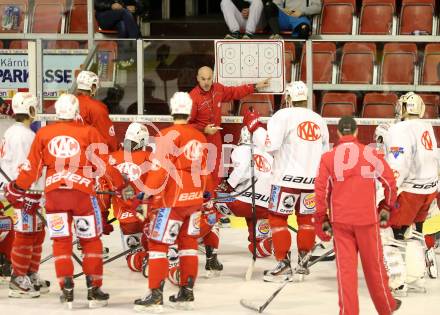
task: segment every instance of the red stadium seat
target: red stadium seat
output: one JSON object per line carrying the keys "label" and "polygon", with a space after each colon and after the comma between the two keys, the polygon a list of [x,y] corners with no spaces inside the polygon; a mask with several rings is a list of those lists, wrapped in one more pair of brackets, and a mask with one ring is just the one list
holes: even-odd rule
{"label": "red stadium seat", "polygon": [[242,116],[246,110],[252,107],[255,110],[259,112],[261,116],[271,116],[273,112],[274,97],[273,94],[251,94],[240,100],[239,111],[239,115]]}
{"label": "red stadium seat", "polygon": [[329,92],[324,95],[322,100],[321,115],[324,117],[334,117],[351,116],[357,114],[357,99],[356,94],[352,93],[335,93]]}
{"label": "red stadium seat", "polygon": [[425,113],[423,118],[430,119],[437,119],[439,116],[440,96],[437,94],[419,94],[419,95],[423,100],[425,104]]}
{"label": "red stadium seat", "polygon": [[232,101],[228,102],[225,102],[221,103],[221,115],[224,116],[234,116],[234,102]]}
{"label": "red stadium seat", "polygon": [[402,0],[402,4],[400,16],[400,21],[399,34],[411,34],[415,31],[418,30],[426,32],[429,34],[432,34],[433,21],[433,17],[435,13],[435,4],[436,0]]}
{"label": "red stadium seat", "polygon": [[50,49],[80,49],[80,45],[78,41],[64,40],[66,41],[49,41],[48,44],[47,48]]}
{"label": "red stadium seat", "polygon": [[56,0],[35,0],[34,4],[34,8],[32,17],[32,21],[31,32],[36,33],[62,33],[63,31],[64,14],[66,10],[65,3],[64,1]]}
{"label": "red stadium seat", "polygon": [[68,30],[68,33],[87,33],[87,0],[72,0],[72,5],[70,10]]}
{"label": "red stadium seat", "polygon": [[356,11],[356,0],[324,0],[323,3],[321,15],[321,34],[352,34],[353,16]]}
{"label": "red stadium seat", "polygon": [[3,47],[3,41],[0,40],[0,49],[3,49],[4,45]]}
{"label": "red stadium seat", "polygon": [[373,83],[374,66],[376,62],[376,47],[375,43],[356,43],[346,43],[343,48],[341,62],[341,66],[340,83],[347,84],[369,84]]}
{"label": "red stadium seat", "polygon": [[285,42],[285,56],[284,54],[285,60],[285,78],[287,83],[291,82],[292,76],[292,66],[295,61],[295,47],[294,43],[290,42]]}
{"label": "red stadium seat", "polygon": [[395,5],[395,0],[363,0],[362,5],[360,17],[359,34],[366,35],[388,35],[392,34],[393,18],[395,11],[396,3]]}
{"label": "red stadium seat", "polygon": [[413,43],[388,43],[384,45],[381,79],[381,84],[414,84],[414,79],[415,65],[417,62],[417,46]]}
{"label": "red stadium seat", "polygon": [[[327,42],[314,42],[312,47],[313,51],[313,83],[332,83],[333,71],[333,65],[335,61],[336,51],[336,47],[335,43]],[[303,44],[301,60],[301,65],[300,80],[306,82],[306,46]]]}
{"label": "red stadium seat", "polygon": [[[0,28],[0,33],[20,33],[27,32],[26,27],[28,19],[27,13],[29,6],[29,0],[0,0],[0,20],[2,25]],[[13,22],[14,17],[17,17],[17,22]],[[5,18],[7,14],[9,18]],[[6,23],[7,20],[10,23]]]}
{"label": "red stadium seat", "polygon": [[398,99],[397,95],[393,93],[381,94],[383,93],[368,93],[364,96],[362,113],[361,118],[395,118],[395,105]]}
{"label": "red stadium seat", "polygon": [[440,44],[434,43],[430,43],[426,45],[425,49],[423,66],[422,75],[422,84],[429,85],[440,85]]}
{"label": "red stadium seat", "polygon": [[9,45],[9,49],[28,49],[28,41],[24,40],[12,40]]}

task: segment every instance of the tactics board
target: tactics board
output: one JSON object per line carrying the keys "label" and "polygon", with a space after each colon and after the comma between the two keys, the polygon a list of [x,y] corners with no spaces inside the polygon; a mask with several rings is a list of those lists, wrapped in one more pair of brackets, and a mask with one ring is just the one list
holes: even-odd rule
{"label": "tactics board", "polygon": [[284,42],[272,40],[233,40],[219,40],[215,42],[215,52],[216,72],[217,82],[230,86],[248,83],[255,83],[270,77],[270,87],[265,90],[259,92],[268,93],[283,93],[285,84],[284,75]]}

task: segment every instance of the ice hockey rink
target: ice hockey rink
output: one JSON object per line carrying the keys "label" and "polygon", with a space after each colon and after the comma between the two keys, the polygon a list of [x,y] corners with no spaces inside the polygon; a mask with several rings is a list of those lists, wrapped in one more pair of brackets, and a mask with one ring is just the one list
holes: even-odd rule
{"label": "ice hockey rink", "polygon": [[[219,259],[225,265],[221,277],[206,279],[204,271],[204,254],[199,255],[200,274],[195,286],[195,311],[184,311],[172,309],[167,302],[168,296],[177,292],[177,288],[168,282],[165,284],[164,299],[165,304],[163,314],[191,314],[195,315],[238,314],[256,314],[256,312],[243,308],[239,302],[241,298],[249,299],[260,305],[278,288],[280,284],[264,283],[261,278],[263,270],[274,266],[274,258],[257,259],[252,280],[247,282],[244,277],[252,257],[247,250],[247,230],[243,228],[222,228]],[[124,257],[105,266],[104,291],[111,294],[108,307],[92,310],[87,308],[85,281],[84,277],[76,278],[74,310],[70,311],[64,308],[59,302],[59,291],[54,272],[53,260],[44,263],[41,268],[42,277],[51,281],[53,286],[50,293],[37,299],[11,299],[7,297],[9,287],[5,284],[0,285],[0,306],[1,314],[24,314],[28,315],[39,314],[70,314],[74,312],[78,314],[134,314],[133,301],[146,293],[148,281],[139,273],[131,272],[126,265]],[[276,314],[315,315],[338,314],[338,302],[335,263],[334,262],[320,262],[311,267],[311,274],[302,282],[288,284],[265,310],[263,314]],[[396,314],[406,315],[425,314],[440,314],[440,279],[428,279],[426,283],[428,294],[412,293],[402,299],[403,303],[401,308]],[[369,297],[363,276],[360,276],[359,289],[360,313],[365,315],[376,314],[374,307]],[[105,246],[109,247],[111,256],[122,251],[118,227],[110,236],[104,236]],[[46,240],[43,257],[50,253],[50,241]],[[75,263],[75,272],[80,272],[80,266]],[[317,253],[326,251],[321,248]]]}

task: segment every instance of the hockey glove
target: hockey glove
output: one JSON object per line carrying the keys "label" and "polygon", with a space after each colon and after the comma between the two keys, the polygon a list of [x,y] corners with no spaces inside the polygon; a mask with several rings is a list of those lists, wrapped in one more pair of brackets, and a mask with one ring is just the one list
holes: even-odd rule
{"label": "hockey glove", "polygon": [[26,193],[23,199],[23,204],[22,209],[26,214],[31,215],[35,215],[37,211],[40,207],[40,202],[42,195],[40,194],[36,194]]}
{"label": "hockey glove", "polygon": [[15,208],[21,208],[23,204],[23,198],[26,193],[25,190],[24,190],[17,186],[15,180],[10,182],[9,182],[7,186],[4,189],[4,193],[5,197],[11,205]]}
{"label": "hockey glove", "polygon": [[259,121],[260,116],[258,112],[256,111],[245,110],[243,121],[244,124],[248,129],[251,134],[261,126],[261,123]]}
{"label": "hockey glove", "polygon": [[379,204],[378,208],[379,212],[379,221],[380,227],[385,228],[389,227],[391,223],[391,216],[394,215],[395,215],[395,210],[390,208],[384,201],[383,199]]}

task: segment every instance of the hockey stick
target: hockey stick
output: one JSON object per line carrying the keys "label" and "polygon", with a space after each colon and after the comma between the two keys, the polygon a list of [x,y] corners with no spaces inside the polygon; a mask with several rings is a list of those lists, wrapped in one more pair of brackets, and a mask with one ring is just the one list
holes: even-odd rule
{"label": "hockey stick", "polygon": [[251,186],[254,185],[257,181],[257,179],[256,179],[251,182],[251,185],[250,185],[241,191],[239,192],[234,192],[236,193],[226,195],[218,198],[214,198],[209,201],[216,202],[226,200],[237,197],[244,194],[246,192],[253,187]]}
{"label": "hockey stick", "polygon": [[[273,292],[271,296],[260,306],[255,304],[250,301],[245,299],[241,299],[240,302],[241,305],[246,308],[257,312],[262,313],[273,300],[280,292],[289,282],[290,281],[284,281],[280,287]],[[333,253],[334,249],[331,249],[325,253],[317,259],[309,264],[308,263],[308,267],[312,266],[316,263],[320,261]],[[303,263],[308,260],[311,254],[311,251],[310,254],[305,256],[301,260],[298,264],[299,265]],[[297,270],[298,266],[292,271],[294,272]]]}
{"label": "hockey stick", "polygon": [[[103,265],[107,264],[124,256],[132,252],[135,252],[137,248],[141,245],[137,245],[136,247],[128,249],[108,259],[104,261],[103,260]],[[84,273],[83,271],[79,273],[74,275],[73,278],[76,278],[81,276],[85,274]]]}
{"label": "hockey stick", "polygon": [[254,152],[252,135],[251,133],[250,142],[250,148],[251,158],[250,162],[251,166],[251,186],[252,198],[251,196],[252,204],[252,226],[253,232],[252,241],[253,247],[252,256],[252,260],[246,272],[245,279],[247,281],[251,280],[257,256],[256,251],[257,244],[256,235],[256,226],[257,220],[256,215],[255,192],[255,183],[254,178],[255,180],[254,157]]}

